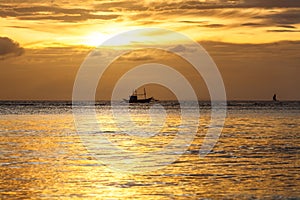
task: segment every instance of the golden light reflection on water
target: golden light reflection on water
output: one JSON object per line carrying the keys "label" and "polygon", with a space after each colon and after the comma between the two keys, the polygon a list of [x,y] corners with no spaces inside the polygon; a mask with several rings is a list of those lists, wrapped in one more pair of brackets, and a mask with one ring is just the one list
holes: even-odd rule
{"label": "golden light reflection on water", "polygon": [[[167,114],[164,122],[160,124],[154,124],[158,126],[162,125],[158,129],[155,127],[149,127],[154,119],[150,118],[149,113],[141,113],[131,113],[131,118],[127,120],[132,121],[134,125],[135,125],[141,128],[137,129],[135,128],[137,127],[125,126],[118,127],[118,124],[114,123],[116,120],[113,115],[109,114],[105,116],[101,115],[98,116],[98,120],[102,122],[101,125],[101,130],[103,130],[106,137],[114,144],[118,146],[122,147],[123,150],[131,151],[143,153],[147,152],[158,151],[166,145],[170,143],[178,133],[181,122],[181,118],[179,114],[175,112]],[[136,130],[142,131],[149,128],[155,133],[151,137],[145,133],[137,133],[137,135],[133,135],[130,133],[138,131]],[[113,133],[117,133],[117,138],[115,134],[110,134]],[[149,112],[148,110],[144,112]]]}
{"label": "golden light reflection on water", "polygon": [[[198,153],[204,134],[208,127],[209,115],[202,115],[199,133],[186,153],[176,162],[159,171],[137,174],[116,173],[91,157],[75,132],[72,114],[31,115],[0,115],[0,132],[1,161],[0,172],[1,176],[0,191],[1,198],[82,198],[88,197],[102,199],[168,199],[225,198],[276,198],[299,197],[300,188],[299,183],[299,133],[299,117],[291,116],[284,114],[265,115],[261,113],[241,114],[229,113],[223,133],[218,143],[210,154],[203,159],[199,158]],[[114,134],[115,126],[108,120],[109,116],[99,115],[99,118],[107,118],[107,134],[113,142],[131,150],[136,150],[146,144],[141,140],[133,142],[124,141],[124,135]],[[167,142],[172,138],[172,134],[162,136],[156,136],[149,139],[143,152],[151,150],[150,142],[159,142],[158,146]],[[176,124],[176,118],[171,116],[167,123]],[[166,126],[162,131],[167,131],[171,127]]]}

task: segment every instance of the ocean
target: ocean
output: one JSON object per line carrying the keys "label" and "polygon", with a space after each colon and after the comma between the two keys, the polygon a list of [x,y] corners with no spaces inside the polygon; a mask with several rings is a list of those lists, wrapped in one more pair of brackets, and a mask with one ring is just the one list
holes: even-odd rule
{"label": "ocean", "polygon": [[[187,114],[187,120],[184,126],[179,123],[182,118],[179,102],[161,102],[162,106],[151,109],[151,105],[134,105],[129,107],[125,104],[115,110],[128,108],[132,117],[119,121],[117,125],[113,121],[110,102],[96,102],[95,107],[97,118],[101,123],[101,130],[92,134],[105,137],[117,148],[136,155],[142,155],[147,166],[151,165],[158,166],[156,170],[148,171],[135,160],[127,164],[121,161],[128,161],[128,154],[111,153],[106,147],[90,142],[97,151],[97,155],[91,151],[86,142],[77,131],[72,110],[72,102],[56,101],[0,101],[0,199],[50,199],[57,198],[68,199],[73,198],[82,199],[86,198],[103,199],[300,199],[300,101],[271,102],[265,101],[229,101],[227,107],[227,115],[222,132],[211,151],[204,157],[199,157],[199,150],[207,132],[211,127],[211,102],[199,101],[200,116],[198,120],[199,124],[190,144],[186,144],[184,152],[173,152],[157,157],[149,156],[160,149],[164,149],[176,136],[182,129],[186,132],[195,127],[194,121],[190,119],[196,106],[195,102],[186,102]],[[121,170],[136,166],[143,170],[136,172],[129,172]],[[166,161],[167,157],[176,155],[176,160],[170,163]],[[141,126],[145,134],[140,135],[135,126]],[[164,109],[166,119],[162,120],[160,109]],[[98,154],[106,154],[104,160],[99,159]],[[134,126],[128,125],[129,121],[133,121]],[[92,125],[87,121],[86,128]],[[120,127],[127,130],[120,132]],[[155,122],[156,118],[163,121]],[[152,131],[157,134],[151,136]],[[122,165],[118,165],[118,159]]]}

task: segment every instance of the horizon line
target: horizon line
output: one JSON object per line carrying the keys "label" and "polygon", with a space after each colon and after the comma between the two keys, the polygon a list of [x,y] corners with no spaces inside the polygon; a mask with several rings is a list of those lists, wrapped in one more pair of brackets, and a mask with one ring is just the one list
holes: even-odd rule
{"label": "horizon line", "polygon": [[[54,101],[61,102],[73,102],[73,100],[59,99],[0,99],[0,102],[5,102],[9,101],[13,102],[22,101],[34,101],[39,102],[46,101],[50,102],[51,101],[56,102]],[[227,103],[229,101],[268,101],[273,102],[273,100],[271,99],[226,99]],[[109,101],[123,101],[122,99],[118,100],[110,100],[102,99],[99,99],[95,100],[77,100],[77,102],[90,101],[96,101],[94,102],[104,101],[108,102]],[[300,99],[284,99],[282,100],[278,100],[275,102],[281,102],[296,101],[300,101]],[[162,100],[157,100],[160,101],[177,101],[177,99],[164,99]],[[203,99],[199,100],[198,98],[198,101],[212,101],[208,99]],[[185,101],[195,101],[193,100],[185,99],[187,100],[182,100]],[[222,100],[215,100],[218,101],[224,101]]]}

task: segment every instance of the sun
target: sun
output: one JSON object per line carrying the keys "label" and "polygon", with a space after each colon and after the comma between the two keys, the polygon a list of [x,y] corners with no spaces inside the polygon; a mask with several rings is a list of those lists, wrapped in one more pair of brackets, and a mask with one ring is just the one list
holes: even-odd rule
{"label": "sun", "polygon": [[102,33],[98,32],[93,32],[83,37],[82,45],[83,44],[88,46],[92,46],[95,47],[100,45],[109,38],[109,35],[106,35]]}

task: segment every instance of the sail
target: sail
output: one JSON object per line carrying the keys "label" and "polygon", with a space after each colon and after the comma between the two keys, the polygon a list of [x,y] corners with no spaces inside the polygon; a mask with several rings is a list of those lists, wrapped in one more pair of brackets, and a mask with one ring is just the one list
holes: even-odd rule
{"label": "sail", "polygon": [[277,101],[277,98],[275,93],[273,96],[273,101]]}

